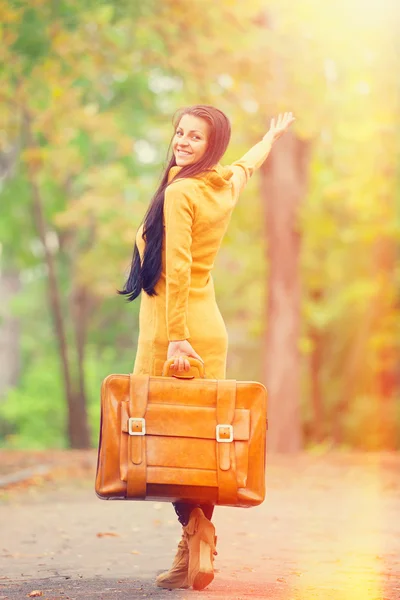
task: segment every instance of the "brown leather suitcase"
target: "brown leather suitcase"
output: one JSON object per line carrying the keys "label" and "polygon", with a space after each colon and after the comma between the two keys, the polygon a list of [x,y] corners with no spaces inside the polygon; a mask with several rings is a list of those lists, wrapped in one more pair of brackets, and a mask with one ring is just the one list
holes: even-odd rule
{"label": "brown leather suitcase", "polygon": [[267,427],[267,390],[261,383],[248,381],[205,379],[203,365],[198,359],[190,358],[191,371],[169,376],[169,368],[174,359],[165,362],[162,376],[111,374],[104,379],[101,391],[101,418],[95,491],[101,499],[180,501],[209,503],[217,505],[248,507],[260,504],[265,498],[266,431]]}

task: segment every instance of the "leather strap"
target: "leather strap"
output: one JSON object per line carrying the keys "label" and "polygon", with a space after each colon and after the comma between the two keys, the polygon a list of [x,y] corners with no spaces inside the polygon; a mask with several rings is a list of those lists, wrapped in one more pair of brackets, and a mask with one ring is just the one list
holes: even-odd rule
{"label": "leather strap", "polygon": [[[145,435],[129,435],[127,493],[127,497],[134,498],[146,498],[147,471],[146,450],[146,442]],[[146,414],[149,389],[149,375],[134,375],[130,374],[129,414],[131,418],[144,419]],[[132,427],[132,431],[141,431],[140,421]]]}
{"label": "leather strap", "polygon": [[[218,488],[218,501],[222,504],[237,504],[237,485],[234,442],[217,442]],[[217,408],[216,413],[217,421],[217,425],[221,425],[232,426],[234,418],[236,401],[236,380],[217,380]],[[224,428],[220,427],[220,438],[229,437],[229,427]]]}

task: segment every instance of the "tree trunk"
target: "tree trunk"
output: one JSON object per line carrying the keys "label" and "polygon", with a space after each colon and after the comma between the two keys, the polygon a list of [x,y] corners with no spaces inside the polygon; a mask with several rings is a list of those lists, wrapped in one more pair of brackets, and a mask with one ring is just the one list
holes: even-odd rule
{"label": "tree trunk", "polygon": [[[85,396],[82,397],[73,381],[69,364],[67,342],[61,304],[60,295],[56,274],[55,263],[52,253],[47,242],[47,233],[43,210],[43,202],[38,184],[36,180],[36,168],[34,162],[28,159],[28,165],[29,181],[32,193],[32,205],[34,221],[43,247],[49,282],[48,288],[50,309],[52,314],[59,350],[68,408],[68,437],[71,448],[77,449],[90,447],[90,440],[85,400]],[[30,129],[29,117],[25,116],[25,131],[28,150],[36,151],[36,144]]]}
{"label": "tree trunk", "polygon": [[[323,343],[323,337],[320,331],[314,327],[311,327],[309,334],[312,344],[312,350],[310,358],[311,401],[312,410],[313,412],[312,435],[313,441],[320,443],[324,438],[324,411],[321,384],[322,351]],[[314,302],[320,301],[322,297],[322,290],[315,290],[312,295]]]}
{"label": "tree trunk", "polygon": [[4,397],[8,388],[15,386],[18,382],[20,371],[20,331],[19,320],[11,314],[10,308],[10,304],[15,295],[20,291],[21,285],[18,271],[11,269],[0,270],[0,296],[1,300],[0,311],[0,399]]}
{"label": "tree trunk", "polygon": [[74,378],[77,382],[77,387],[82,402],[86,407],[87,403],[85,380],[85,371],[84,367],[87,332],[87,327],[89,312],[93,308],[93,304],[87,291],[82,285],[75,284],[72,291],[70,299],[70,310],[74,331],[76,354],[75,360],[76,372],[74,372]]}
{"label": "tree trunk", "polygon": [[307,172],[309,157],[310,143],[297,139],[291,132],[286,134],[275,144],[272,153],[261,169],[261,192],[263,204],[265,208],[265,229],[268,242],[269,280],[266,322],[267,326],[265,341],[265,364],[266,382],[269,395],[269,449],[274,452],[295,452],[301,450],[303,443],[303,438],[300,409],[300,358],[298,346],[299,339],[301,298],[299,264],[300,248],[300,235],[297,219],[299,206],[306,190]]}

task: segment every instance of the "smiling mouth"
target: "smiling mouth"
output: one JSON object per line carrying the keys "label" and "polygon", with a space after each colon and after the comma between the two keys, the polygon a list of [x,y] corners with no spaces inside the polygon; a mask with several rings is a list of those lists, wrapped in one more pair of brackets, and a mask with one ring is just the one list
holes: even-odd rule
{"label": "smiling mouth", "polygon": [[185,156],[190,156],[192,153],[187,152],[179,149],[177,149],[177,153],[180,155]]}

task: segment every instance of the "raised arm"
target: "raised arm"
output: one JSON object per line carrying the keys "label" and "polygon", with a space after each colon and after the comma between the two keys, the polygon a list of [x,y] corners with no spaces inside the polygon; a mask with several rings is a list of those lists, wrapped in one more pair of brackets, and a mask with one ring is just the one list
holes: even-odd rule
{"label": "raised arm", "polygon": [[270,124],[270,128],[261,141],[256,144],[243,156],[239,160],[234,162],[231,166],[233,173],[232,178],[234,193],[236,199],[256,169],[260,167],[266,159],[270,152],[273,144],[289,127],[295,119],[291,112],[278,115],[277,119],[272,118]]}

